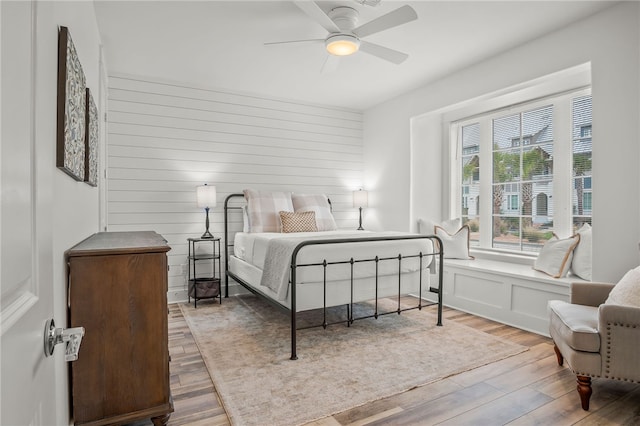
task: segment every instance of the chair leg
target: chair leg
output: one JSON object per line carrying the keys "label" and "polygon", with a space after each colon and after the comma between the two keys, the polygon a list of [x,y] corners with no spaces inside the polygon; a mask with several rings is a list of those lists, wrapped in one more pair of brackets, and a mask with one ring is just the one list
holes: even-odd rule
{"label": "chair leg", "polygon": [[591,377],[577,375],[577,389],[580,396],[582,406],[583,410],[588,411],[589,409],[589,403],[592,392],[591,383]]}
{"label": "chair leg", "polygon": [[558,365],[562,366],[563,364],[564,359],[563,356],[558,348],[554,342],[554,349],[557,359]]}

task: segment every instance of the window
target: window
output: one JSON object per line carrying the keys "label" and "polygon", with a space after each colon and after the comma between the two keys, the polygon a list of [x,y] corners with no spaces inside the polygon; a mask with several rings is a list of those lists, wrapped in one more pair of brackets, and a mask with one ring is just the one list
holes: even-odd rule
{"label": "window", "polygon": [[585,222],[591,223],[592,200],[591,169],[591,94],[587,91],[580,91],[484,114],[471,120],[462,120],[454,124],[458,147],[453,152],[461,153],[454,172],[459,175],[451,179],[462,210],[459,214],[472,231],[470,240],[472,247],[537,253],[554,232],[563,237],[572,234]]}

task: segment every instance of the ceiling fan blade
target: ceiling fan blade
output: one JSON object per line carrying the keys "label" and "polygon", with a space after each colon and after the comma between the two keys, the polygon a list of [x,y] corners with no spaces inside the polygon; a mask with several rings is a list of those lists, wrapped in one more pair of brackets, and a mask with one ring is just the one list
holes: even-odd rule
{"label": "ceiling fan blade", "polygon": [[359,50],[396,64],[399,64],[403,62],[408,58],[408,54],[365,41],[361,41]]}
{"label": "ceiling fan blade", "polygon": [[410,22],[417,19],[417,14],[411,6],[406,5],[370,21],[354,29],[353,33],[360,38]]}
{"label": "ceiling fan blade", "polygon": [[321,69],[321,73],[324,74],[333,72],[337,69],[339,62],[339,57],[331,54],[328,54],[323,65]]}
{"label": "ceiling fan blade", "polygon": [[305,13],[329,32],[334,33],[340,32],[340,29],[338,27],[329,17],[314,1],[304,0],[298,0],[293,2]]}
{"label": "ceiling fan blade", "polygon": [[264,45],[273,45],[286,44],[307,43],[323,43],[326,41],[323,39],[305,39],[303,40],[279,41],[277,42],[265,42]]}

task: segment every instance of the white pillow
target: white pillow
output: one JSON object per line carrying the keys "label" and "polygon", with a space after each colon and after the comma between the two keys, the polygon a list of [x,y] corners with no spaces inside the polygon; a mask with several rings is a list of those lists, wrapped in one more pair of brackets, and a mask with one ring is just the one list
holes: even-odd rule
{"label": "white pillow", "polygon": [[439,237],[442,241],[443,247],[443,257],[447,259],[475,259],[469,255],[469,227],[465,225],[458,229],[455,233],[451,234],[443,227],[436,225],[435,228],[435,235]]}
{"label": "white pillow", "polygon": [[585,280],[592,281],[592,228],[587,222],[577,231],[580,236],[580,240],[573,253],[573,257],[571,265],[571,273]]}
{"label": "white pillow", "polygon": [[618,283],[614,286],[604,304],[624,305],[629,306],[640,307],[640,267],[628,271]]}
{"label": "white pillow", "polygon": [[290,192],[270,192],[245,189],[243,192],[247,201],[248,223],[250,228],[249,232],[281,232],[281,223],[279,213],[281,211],[294,211]]}
{"label": "white pillow", "polygon": [[291,196],[295,213],[296,212],[313,211],[315,214],[315,218],[317,227],[317,231],[330,231],[337,230],[337,226],[331,211],[327,196],[323,194],[301,194],[293,193]]}
{"label": "white pillow", "polygon": [[243,232],[245,233],[249,233],[251,228],[250,226],[249,217],[247,209],[247,205],[243,206],[242,205],[243,225]]}
{"label": "white pillow", "polygon": [[454,234],[460,230],[461,226],[461,218],[456,218],[443,221],[440,224],[430,219],[422,218],[418,220],[419,233],[427,235],[435,235],[435,227],[439,226],[445,230],[449,234]]}
{"label": "white pillow", "polygon": [[543,272],[555,278],[565,277],[571,265],[574,248],[578,245],[580,238],[579,234],[574,235],[566,239],[560,239],[555,235],[545,243],[533,265],[533,269]]}

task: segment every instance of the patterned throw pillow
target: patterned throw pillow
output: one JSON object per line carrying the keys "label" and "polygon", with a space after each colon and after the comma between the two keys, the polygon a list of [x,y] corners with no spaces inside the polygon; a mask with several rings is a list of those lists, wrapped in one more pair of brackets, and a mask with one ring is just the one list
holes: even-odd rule
{"label": "patterned throw pillow", "polygon": [[331,211],[327,196],[323,194],[298,194],[294,193],[291,195],[295,213],[296,212],[307,211],[314,211],[315,213],[317,229],[319,231],[332,231],[338,229]]}
{"label": "patterned throw pillow", "polygon": [[315,212],[311,211],[303,212],[296,212],[280,211],[279,213],[282,224],[282,233],[305,232],[314,232],[318,231],[316,221]]}
{"label": "patterned throw pillow", "polygon": [[283,211],[294,211],[290,192],[269,192],[245,189],[244,194],[247,204],[249,232],[281,232],[281,226],[278,212]]}

